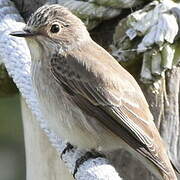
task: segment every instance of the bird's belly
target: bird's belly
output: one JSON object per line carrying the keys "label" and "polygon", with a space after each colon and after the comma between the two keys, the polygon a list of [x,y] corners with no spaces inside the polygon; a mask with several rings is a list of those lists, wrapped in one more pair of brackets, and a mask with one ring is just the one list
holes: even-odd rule
{"label": "bird's belly", "polygon": [[104,128],[102,126],[97,120],[92,117],[88,116],[81,111],[76,105],[67,98],[67,95],[60,86],[49,71],[45,73],[40,64],[38,67],[37,64],[34,68],[32,65],[32,75],[33,85],[35,89],[38,100],[39,100],[40,106],[44,116],[48,123],[49,128],[52,130],[60,137],[64,140],[69,142],[74,145],[78,146],[78,148],[87,149],[97,149],[101,148],[106,151],[120,148],[120,145],[125,143],[122,140],[111,132]]}

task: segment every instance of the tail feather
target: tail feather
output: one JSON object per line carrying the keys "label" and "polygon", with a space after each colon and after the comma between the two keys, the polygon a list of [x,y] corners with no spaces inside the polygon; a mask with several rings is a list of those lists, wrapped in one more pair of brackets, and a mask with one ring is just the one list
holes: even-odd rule
{"label": "tail feather", "polygon": [[174,170],[179,174],[180,174],[180,165],[178,164],[176,163],[178,162],[173,162],[175,161],[171,160],[171,164],[172,164]]}

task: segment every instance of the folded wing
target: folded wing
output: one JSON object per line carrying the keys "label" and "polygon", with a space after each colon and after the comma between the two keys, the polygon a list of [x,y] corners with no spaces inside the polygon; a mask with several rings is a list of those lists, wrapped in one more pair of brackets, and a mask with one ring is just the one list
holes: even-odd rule
{"label": "folded wing", "polygon": [[[106,64],[106,61],[101,63],[97,58],[96,53],[90,57],[93,58],[89,61],[81,61],[78,59],[84,56],[74,57],[73,55],[55,56],[51,59],[51,71],[54,76],[60,85],[63,86],[66,91],[81,110],[95,117],[107,128],[116,135],[121,137],[125,142],[135,150],[147,158],[160,168],[163,171],[168,174],[168,169],[159,154],[158,149],[157,138],[159,138],[158,132],[154,125],[152,117],[145,99],[139,87],[133,78],[126,71],[122,69],[118,63],[112,62],[115,64]],[[104,55],[104,58],[108,58],[111,56]],[[93,69],[100,68],[98,72]],[[118,71],[124,71],[122,73]],[[119,77],[122,75],[123,73],[123,77]]]}

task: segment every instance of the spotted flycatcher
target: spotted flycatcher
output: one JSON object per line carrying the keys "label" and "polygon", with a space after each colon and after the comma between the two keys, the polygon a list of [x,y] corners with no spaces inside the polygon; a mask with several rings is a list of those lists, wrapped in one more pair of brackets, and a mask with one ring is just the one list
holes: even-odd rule
{"label": "spotted flycatcher", "polygon": [[129,151],[137,158],[153,173],[161,180],[177,180],[176,176],[166,152],[163,142],[156,128],[146,100],[140,88],[132,76],[105,50],[93,41],[81,20],[65,8],[59,5],[44,5],[37,10],[30,18],[23,31],[10,33],[12,35],[20,37],[25,37],[29,46],[32,58],[32,65],[31,69],[33,85],[43,112],[48,122],[49,127],[58,135],[72,144],[77,146],[82,149],[92,149],[104,151],[108,151],[121,148],[124,148]]}

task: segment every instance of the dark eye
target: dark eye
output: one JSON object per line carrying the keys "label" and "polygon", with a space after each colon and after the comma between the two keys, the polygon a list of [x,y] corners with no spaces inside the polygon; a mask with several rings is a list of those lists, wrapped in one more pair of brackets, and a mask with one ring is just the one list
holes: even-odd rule
{"label": "dark eye", "polygon": [[50,31],[53,33],[58,33],[60,30],[60,28],[58,24],[53,24],[51,27]]}

